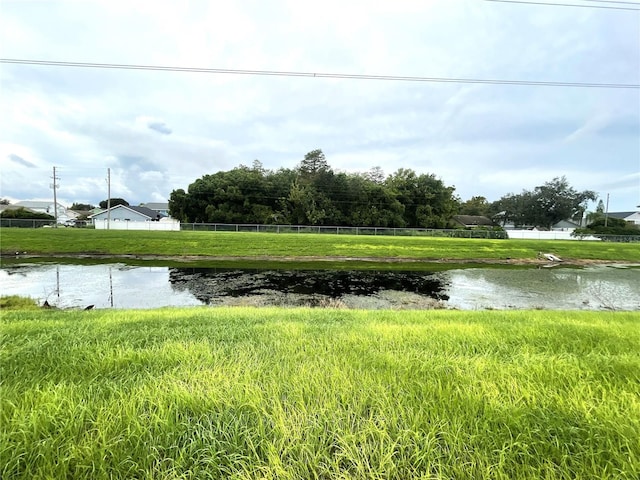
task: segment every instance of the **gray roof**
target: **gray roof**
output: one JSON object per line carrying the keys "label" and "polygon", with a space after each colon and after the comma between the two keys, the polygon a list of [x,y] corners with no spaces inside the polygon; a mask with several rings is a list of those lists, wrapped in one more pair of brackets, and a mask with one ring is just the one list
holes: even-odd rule
{"label": "gray roof", "polygon": [[154,210],[168,210],[169,206],[169,202],[150,202],[148,203],[144,203],[140,204],[141,207],[145,207]]}
{"label": "gray roof", "polygon": [[633,215],[638,212],[632,211],[630,212],[609,212],[607,215],[614,218],[625,219]]}
{"label": "gray roof", "polygon": [[146,207],[147,206],[130,206],[126,208],[128,208],[137,212],[150,218],[155,218],[159,215],[156,211]]}
{"label": "gray roof", "polygon": [[[139,214],[147,217],[150,219],[155,219],[162,216],[155,211],[145,207],[137,206],[128,206],[120,204],[115,206],[111,207],[110,211],[111,210],[122,208],[126,209],[131,210]],[[91,215],[89,215],[89,219],[104,213],[108,211],[106,209]]]}

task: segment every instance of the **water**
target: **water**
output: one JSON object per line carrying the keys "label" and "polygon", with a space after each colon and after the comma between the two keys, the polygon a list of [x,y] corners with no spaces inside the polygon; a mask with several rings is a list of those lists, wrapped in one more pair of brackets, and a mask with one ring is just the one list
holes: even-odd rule
{"label": "water", "polygon": [[169,306],[219,305],[340,306],[351,308],[431,308],[435,306],[463,309],[507,309],[640,310],[640,268],[604,266],[581,268],[521,268],[517,269],[487,268],[455,269],[441,272],[296,271],[150,267],[129,266],[122,264],[79,265],[49,264],[17,264],[0,267],[0,294],[28,296],[61,308],[83,308],[93,304],[95,308],[153,308]]}

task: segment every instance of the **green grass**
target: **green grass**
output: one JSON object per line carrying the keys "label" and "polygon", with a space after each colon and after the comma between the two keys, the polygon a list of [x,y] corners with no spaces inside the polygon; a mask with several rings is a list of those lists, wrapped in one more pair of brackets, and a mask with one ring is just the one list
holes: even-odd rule
{"label": "green grass", "polygon": [[81,479],[321,478],[364,479],[636,479],[640,477],[640,316],[638,312],[427,312],[196,308],[147,311],[7,311],[1,316],[0,477],[10,479],[68,478]]}
{"label": "green grass", "polygon": [[295,257],[299,260],[314,260],[335,257],[339,259],[357,258],[426,261],[437,261],[442,259],[466,261],[475,260],[534,259],[539,251],[551,251],[562,258],[571,259],[602,260],[640,262],[640,246],[636,244],[578,241],[511,240],[462,239],[419,237],[360,236],[317,234],[290,234],[211,232],[170,232],[114,231],[71,229],[33,229],[3,228],[0,232],[0,250],[7,255],[23,252],[33,255],[63,255],[67,254],[188,256],[215,257],[240,257],[261,260],[265,257],[275,260]]}
{"label": "green grass", "polygon": [[31,309],[31,310],[40,308],[36,300],[26,297],[19,296],[15,295],[9,296],[0,296],[0,309],[9,310],[27,310]]}

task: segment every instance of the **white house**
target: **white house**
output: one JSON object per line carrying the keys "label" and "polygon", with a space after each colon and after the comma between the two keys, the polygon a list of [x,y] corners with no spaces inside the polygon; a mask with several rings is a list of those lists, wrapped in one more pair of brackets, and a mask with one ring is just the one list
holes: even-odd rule
{"label": "white house", "polygon": [[608,212],[608,217],[621,219],[636,225],[640,225],[640,211],[636,211],[634,212]]}
{"label": "white house", "polygon": [[[35,212],[48,214],[55,217],[56,215],[56,210],[52,201],[20,201],[13,204],[17,207],[23,207]],[[57,218],[59,223],[74,219],[79,215],[58,203],[57,206]]]}
{"label": "white house", "polygon": [[132,206],[118,205],[111,208],[89,216],[89,217],[96,229],[133,230],[180,230],[180,223],[171,219],[168,219],[155,211],[143,206]]}
{"label": "white house", "polygon": [[141,203],[140,206],[145,207],[154,211],[164,216],[169,216],[169,202],[150,202],[148,203]]}

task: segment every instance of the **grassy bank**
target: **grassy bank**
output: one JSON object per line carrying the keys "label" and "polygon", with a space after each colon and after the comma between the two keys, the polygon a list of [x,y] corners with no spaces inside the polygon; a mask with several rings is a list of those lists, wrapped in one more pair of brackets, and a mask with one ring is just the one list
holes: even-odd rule
{"label": "grassy bank", "polygon": [[640,473],[640,313],[529,312],[366,312],[362,311],[194,308],[147,311],[10,311],[2,313],[0,424],[0,477],[9,479],[64,478],[84,479],[121,478],[336,478],[567,479],[584,478],[637,479]]}
{"label": "grassy bank", "polygon": [[343,235],[210,232],[169,232],[113,231],[73,229],[13,229],[3,228],[0,234],[0,249],[4,255],[22,251],[32,255],[58,255],[81,254],[112,255],[156,255],[169,257],[184,256],[207,257],[231,257],[284,259],[296,256],[298,260],[311,259],[400,259],[420,261],[438,261],[443,259],[451,261],[494,260],[533,260],[539,251],[552,252],[565,259],[598,260],[640,262],[640,246],[636,244],[626,244],[603,242],[464,239],[418,237],[354,236]]}

